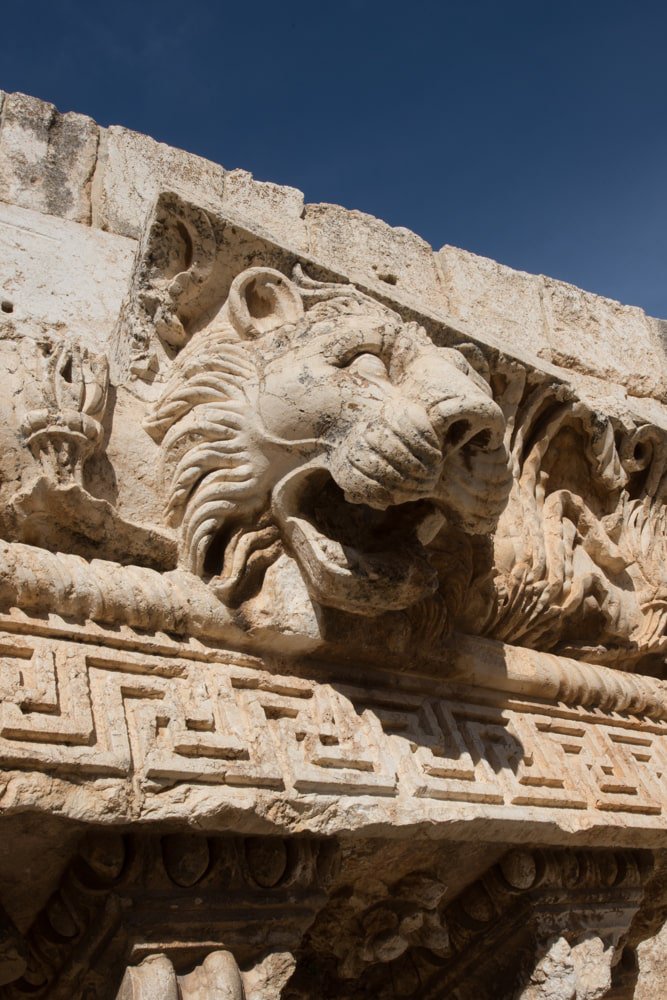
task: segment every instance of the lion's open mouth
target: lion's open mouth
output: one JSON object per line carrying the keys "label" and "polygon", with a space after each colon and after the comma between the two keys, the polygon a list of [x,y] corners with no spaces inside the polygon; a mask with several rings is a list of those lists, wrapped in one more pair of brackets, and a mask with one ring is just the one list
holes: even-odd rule
{"label": "lion's open mouth", "polygon": [[437,577],[424,548],[441,527],[444,518],[430,501],[420,500],[390,506],[383,510],[347,501],[343,492],[327,470],[310,468],[285,479],[274,496],[274,509],[297,559],[317,599],[323,604],[358,613],[369,614],[405,608],[433,592],[437,586]]}

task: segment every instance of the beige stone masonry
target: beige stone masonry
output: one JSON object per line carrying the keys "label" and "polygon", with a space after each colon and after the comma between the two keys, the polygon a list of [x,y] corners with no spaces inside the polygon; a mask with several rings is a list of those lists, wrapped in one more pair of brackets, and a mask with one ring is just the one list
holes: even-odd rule
{"label": "beige stone masonry", "polygon": [[667,916],[667,326],[634,308],[446,246],[436,253],[416,234],[333,204],[306,205],[300,191],[254,178],[116,126],[108,128],[25,95],[0,93],[0,929],[0,1000],[518,1000],[662,1000],[667,994],[662,926]]}
{"label": "beige stone masonry", "polygon": [[237,169],[226,173],[223,195],[223,209],[232,215],[261,228],[272,238],[297,250],[306,251],[308,244],[307,228],[304,219],[304,195],[296,188],[255,180],[248,171]]}
{"label": "beige stone masonry", "polygon": [[482,330],[508,349],[519,349],[564,369],[621,384],[633,396],[654,397],[663,401],[667,398],[667,363],[664,343],[659,334],[659,322],[646,316],[643,310],[580,289],[548,277],[517,271],[491,260],[451,246],[445,246],[438,253],[442,273],[447,312],[455,319],[465,322],[469,328]]}
{"label": "beige stone masonry", "polygon": [[448,245],[435,253],[423,239],[403,227],[394,228],[366,214],[333,205],[309,205],[304,208],[303,195],[296,189],[254,179],[244,170],[229,171],[215,163],[118,126],[100,130],[88,117],[73,113],[61,114],[51,104],[20,94],[8,94],[0,118],[0,201],[100,228],[125,237],[138,238],[158,191],[166,186],[205,208],[223,211],[259,228],[272,238],[314,257],[368,286],[406,302],[414,301],[485,340],[576,373],[616,383],[636,397],[667,398],[667,364],[661,323],[639,310],[547,277],[528,274]]}
{"label": "beige stone masonry", "polygon": [[89,117],[74,113],[60,114],[53,105],[22,94],[8,94],[3,104],[0,120],[0,200],[76,222],[90,224],[90,188],[97,157],[99,128]]}
{"label": "beige stone masonry", "polygon": [[102,133],[100,151],[92,193],[92,220],[94,226],[124,236],[136,239],[140,236],[144,221],[160,189],[166,186],[178,190],[204,206],[215,210],[221,208],[225,172],[223,168],[204,159],[155,141],[151,138],[118,126],[111,126]]}
{"label": "beige stone masonry", "polygon": [[0,268],[1,295],[11,312],[4,315],[6,333],[11,325],[20,330],[22,336],[31,335],[37,337],[49,331],[57,331],[84,338],[94,347],[103,348],[112,332],[116,316],[124,298],[137,246],[133,240],[20,207],[0,202],[0,246],[2,253]]}
{"label": "beige stone masonry", "polygon": [[156,141],[148,137],[117,125],[101,131],[100,151],[92,194],[92,221],[94,226],[128,237],[138,238],[158,193],[166,188],[173,190],[205,208],[233,213],[264,228],[269,235],[299,249],[304,247],[303,195],[295,189],[266,182],[255,181],[250,173],[244,170],[227,171],[221,166],[203,158]]}
{"label": "beige stone masonry", "polygon": [[430,245],[408,229],[391,227],[384,222],[362,212],[348,210],[336,205],[307,205],[306,212],[310,253],[327,265],[350,276],[353,281],[359,281],[371,287],[380,294],[389,294],[403,300],[418,302],[435,312],[442,312],[444,304],[438,267]]}
{"label": "beige stone masonry", "polygon": [[447,310],[454,320],[460,320],[473,329],[482,328],[500,344],[511,345],[548,362],[553,360],[544,310],[540,276],[514,270],[493,260],[450,246],[444,246],[437,255],[442,275],[442,287]]}

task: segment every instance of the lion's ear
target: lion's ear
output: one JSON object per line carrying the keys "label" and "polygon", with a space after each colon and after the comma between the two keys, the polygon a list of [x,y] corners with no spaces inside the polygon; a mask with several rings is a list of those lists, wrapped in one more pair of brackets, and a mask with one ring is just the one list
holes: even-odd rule
{"label": "lion's ear", "polygon": [[256,267],[245,271],[232,282],[227,302],[227,309],[229,320],[239,336],[245,339],[253,339],[284,325],[297,322],[304,313],[303,301],[295,285],[281,272],[270,268]]}

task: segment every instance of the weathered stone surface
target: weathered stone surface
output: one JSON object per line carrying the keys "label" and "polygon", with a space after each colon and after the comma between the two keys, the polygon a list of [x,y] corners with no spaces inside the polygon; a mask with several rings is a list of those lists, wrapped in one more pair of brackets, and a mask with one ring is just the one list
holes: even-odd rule
{"label": "weathered stone surface", "polygon": [[495,339],[502,348],[511,352],[518,351],[542,360],[552,361],[552,352],[544,310],[542,277],[517,271],[491,260],[451,246],[445,246],[437,254],[443,280],[443,294],[448,314],[466,324],[467,328]]}
{"label": "weathered stone surface", "polygon": [[89,223],[91,214],[90,197],[92,178],[96,162],[99,132],[98,126],[88,117],[75,113],[60,114],[53,105],[22,94],[8,94],[0,110],[0,201],[76,222]]}
{"label": "weathered stone surface", "polygon": [[249,172],[237,169],[226,173],[222,204],[225,211],[263,229],[270,237],[298,250],[306,250],[308,239],[306,225],[304,221],[304,196],[298,189],[255,180]]}
{"label": "weathered stone surface", "polygon": [[[444,294],[448,313],[472,332],[483,331],[504,349],[551,362],[569,372],[581,373],[622,385],[631,396],[651,396],[664,402],[667,388],[664,333],[659,321],[646,316],[643,310],[583,291],[569,284],[539,275],[528,274],[454,247],[444,246],[437,255],[442,270]],[[651,366],[646,365],[647,356],[653,360]]]}
{"label": "weathered stone surface", "polygon": [[336,205],[307,205],[305,217],[309,236],[310,254],[336,271],[371,287],[378,293],[397,297],[399,301],[416,301],[428,309],[441,313],[443,309],[443,296],[440,277],[431,247],[422,239],[407,229],[390,227],[382,221],[358,211],[351,211]]}
{"label": "weathered stone surface", "polygon": [[[544,308],[553,362],[565,368],[573,368],[624,384],[632,395],[655,397],[664,401],[667,393],[665,378],[665,347],[656,336],[655,328],[641,309],[623,305],[615,301],[588,293],[562,282],[544,277]],[[647,366],[647,358],[653,359],[651,365]]]}
{"label": "weathered stone surface", "polygon": [[[223,168],[118,127],[103,131],[96,161],[97,127],[21,95],[0,96],[0,366],[0,837],[0,996],[9,1000],[358,1000],[371,995],[383,1000],[631,1000],[659,991],[667,838],[667,422],[664,321],[546,278],[526,275],[447,246],[436,255],[416,235],[333,205],[304,206],[301,193]],[[52,182],[62,168],[69,179],[56,199]]]}
{"label": "weathered stone surface", "polygon": [[68,339],[79,338],[93,349],[105,349],[115,326],[131,272],[136,246],[133,241],[92,229],[27,209],[0,203],[0,294],[2,301],[0,324],[5,339],[11,336],[38,338],[48,333]]}
{"label": "weathered stone surface", "polygon": [[124,237],[138,238],[142,233],[147,217],[160,190],[174,190],[204,206],[219,210],[222,205],[225,172],[224,168],[205,159],[168,146],[143,135],[118,126],[112,126],[101,133],[98,159],[92,193],[92,225]]}
{"label": "weathered stone surface", "polygon": [[114,126],[101,131],[100,147],[93,189],[92,225],[123,236],[138,238],[143,231],[147,216],[161,190],[172,190],[198,205],[217,211],[223,211],[255,224],[274,238],[298,249],[305,249],[306,233],[303,219],[303,195],[298,190],[256,180],[245,170],[226,171],[223,167],[203,158],[169,146],[127,129]]}
{"label": "weathered stone surface", "polygon": [[658,1000],[667,995],[667,923],[656,935],[640,943],[637,949],[637,956],[638,972],[632,1000]]}

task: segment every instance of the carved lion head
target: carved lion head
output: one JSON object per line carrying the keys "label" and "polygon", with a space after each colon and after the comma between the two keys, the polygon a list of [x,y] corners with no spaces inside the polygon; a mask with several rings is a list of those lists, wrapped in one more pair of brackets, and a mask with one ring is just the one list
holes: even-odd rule
{"label": "carved lion head", "polygon": [[366,615],[405,608],[431,594],[438,584],[426,547],[446,521],[472,534],[491,531],[507,498],[509,478],[503,440],[504,420],[486,382],[457,350],[436,347],[422,328],[349,285],[317,283],[296,272],[293,280],[269,268],[250,268],[235,279],[224,307],[210,325],[195,335],[175,360],[169,381],[145,425],[162,447],[168,521],[179,530],[181,566],[208,578],[224,601],[238,604],[281,552],[296,560],[310,594],[320,604]]}

